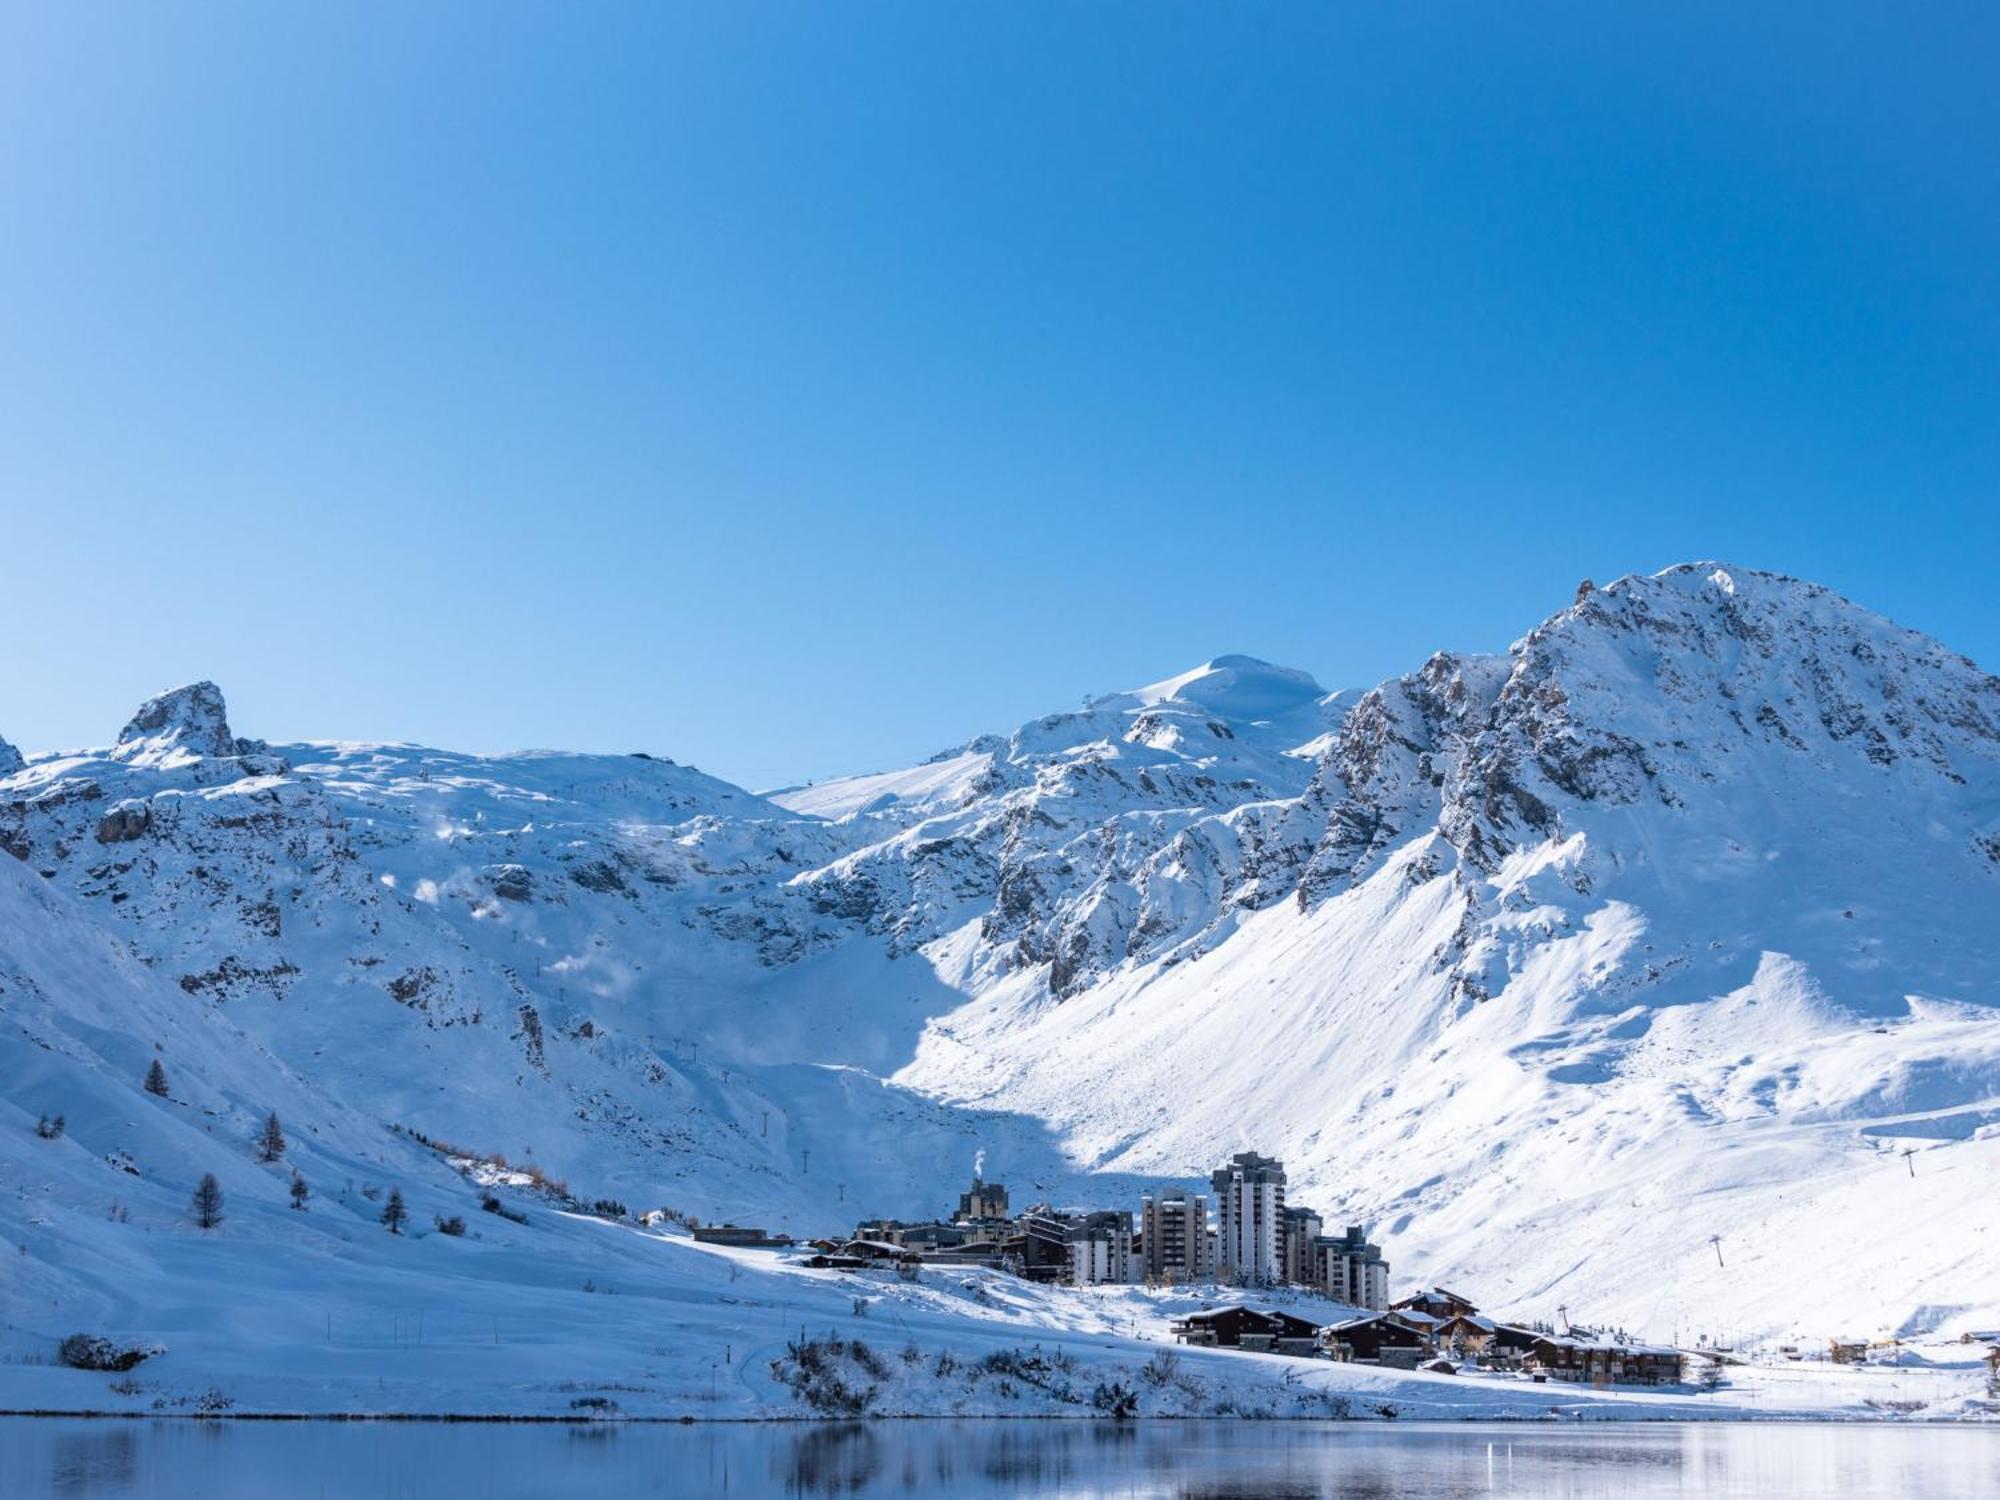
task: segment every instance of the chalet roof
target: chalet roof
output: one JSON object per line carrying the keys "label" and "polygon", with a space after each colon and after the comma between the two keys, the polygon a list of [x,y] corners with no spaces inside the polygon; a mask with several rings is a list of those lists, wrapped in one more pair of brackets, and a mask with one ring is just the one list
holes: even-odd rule
{"label": "chalet roof", "polygon": [[1226,1319],[1239,1318],[1260,1322],[1273,1331],[1282,1332],[1289,1328],[1315,1332],[1319,1326],[1306,1319],[1276,1310],[1260,1309],[1236,1304],[1190,1314],[1178,1321],[1184,1324],[1202,1324],[1217,1323]]}
{"label": "chalet roof", "polygon": [[1469,1308],[1477,1305],[1471,1299],[1438,1286],[1431,1286],[1408,1295],[1391,1305],[1400,1308],[1413,1302],[1437,1299],[1461,1304]]}
{"label": "chalet roof", "polygon": [[1552,1348],[1582,1352],[1605,1352],[1662,1357],[1679,1357],[1680,1352],[1677,1348],[1639,1343],[1625,1343],[1609,1339],[1554,1335],[1542,1335],[1535,1338],[1537,1347],[1546,1345]]}
{"label": "chalet roof", "polygon": [[1425,1315],[1396,1310],[1368,1314],[1332,1325],[1332,1331],[1337,1332],[1380,1324],[1411,1332],[1421,1332],[1438,1325],[1442,1321]]}
{"label": "chalet roof", "polygon": [[1462,1314],[1439,1321],[1446,1326],[1466,1325],[1487,1333],[1497,1332],[1500,1326],[1491,1318],[1475,1314]]}
{"label": "chalet roof", "polygon": [[906,1248],[885,1242],[862,1239],[856,1239],[843,1243],[839,1248],[842,1253],[852,1255],[900,1258],[910,1253]]}

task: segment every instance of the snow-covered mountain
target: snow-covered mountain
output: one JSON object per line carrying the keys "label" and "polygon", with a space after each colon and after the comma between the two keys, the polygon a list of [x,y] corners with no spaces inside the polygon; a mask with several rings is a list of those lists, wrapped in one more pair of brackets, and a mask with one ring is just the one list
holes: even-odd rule
{"label": "snow-covered mountain", "polygon": [[[1306,675],[1237,655],[953,748],[919,766],[756,795],[660,758],[538,753],[483,758],[410,746],[238,739],[212,683],[144,704],[109,750],[21,757],[0,741],[0,842],[48,897],[9,906],[0,959],[45,968],[78,931],[137,961],[145,1001],[94,996],[93,1035],[123,1032],[199,1079],[257,1064],[333,1113],[534,1161],[602,1195],[814,1231],[869,1213],[935,1213],[980,1148],[998,1174],[1062,1198],[1115,1201],[1250,1146],[1285,1158],[1297,1200],[1377,1227],[1403,1276],[1467,1279],[1491,1304],[1550,1313],[1558,1303],[1659,1330],[1700,1319],[1821,1332],[1995,1317],[2000,1149],[2000,679],[1821,588],[1777,575],[1702,563],[1590,588],[1499,657],[1442,656],[1368,693],[1326,692]],[[77,1069],[51,1062],[0,1100],[16,1128],[85,1094]],[[17,981],[0,996],[0,1028],[38,1028]]]}

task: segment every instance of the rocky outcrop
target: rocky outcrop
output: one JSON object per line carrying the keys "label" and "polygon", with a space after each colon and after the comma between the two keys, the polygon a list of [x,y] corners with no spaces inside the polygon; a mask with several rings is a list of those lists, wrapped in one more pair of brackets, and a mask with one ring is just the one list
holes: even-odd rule
{"label": "rocky outcrop", "polygon": [[119,735],[111,756],[119,760],[156,764],[172,757],[225,757],[237,754],[237,743],[231,731],[221,690],[214,682],[203,681],[167,691],[143,703]]}
{"label": "rocky outcrop", "polygon": [[119,804],[100,818],[95,833],[96,840],[101,844],[112,844],[133,841],[143,837],[151,830],[152,818],[150,805],[143,801],[135,799]]}
{"label": "rocky outcrop", "polygon": [[22,769],[26,761],[20,751],[3,737],[0,737],[0,777],[4,777]]}

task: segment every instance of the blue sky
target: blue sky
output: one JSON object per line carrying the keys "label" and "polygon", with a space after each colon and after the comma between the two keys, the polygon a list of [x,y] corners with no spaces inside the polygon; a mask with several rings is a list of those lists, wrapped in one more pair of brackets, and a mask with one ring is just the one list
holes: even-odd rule
{"label": "blue sky", "polygon": [[1440,648],[1497,649],[1568,600],[1577,582],[1708,556],[1812,576],[2000,668],[2000,505],[2000,19],[1990,4],[1740,6],[1181,4],[56,7],[0,4],[0,732],[30,749],[104,742],[145,693],[204,675],[224,684],[241,733],[413,738],[465,748],[648,748],[754,785],[909,761],[959,739],[1235,650],[1309,668],[1330,685],[1371,684]]}

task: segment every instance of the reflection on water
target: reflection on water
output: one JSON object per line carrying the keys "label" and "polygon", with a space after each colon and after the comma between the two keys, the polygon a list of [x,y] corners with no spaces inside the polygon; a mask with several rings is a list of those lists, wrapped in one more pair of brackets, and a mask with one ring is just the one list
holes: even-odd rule
{"label": "reflection on water", "polygon": [[294,1496],[396,1500],[475,1494],[495,1500],[575,1494],[765,1497],[1059,1497],[1063,1500],[1453,1500],[1532,1495],[1560,1500],[1627,1500],[1692,1495],[1787,1500],[1991,1497],[2000,1493],[2000,1428],[1779,1425],[1328,1424],[1211,1422],[1112,1424],[1030,1421],[591,1426],[359,1423],[98,1422],[0,1419],[0,1496],[13,1500],[46,1495],[247,1500]]}

